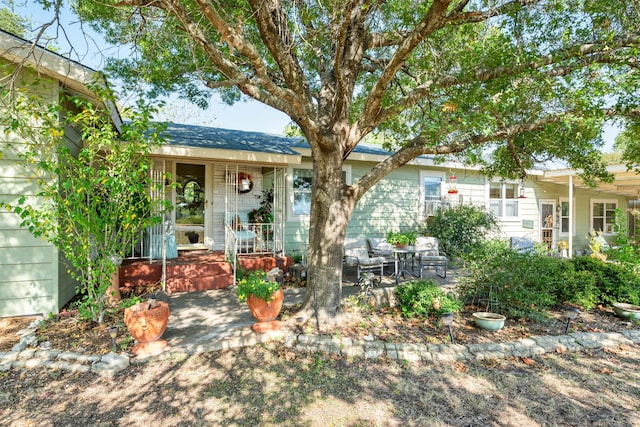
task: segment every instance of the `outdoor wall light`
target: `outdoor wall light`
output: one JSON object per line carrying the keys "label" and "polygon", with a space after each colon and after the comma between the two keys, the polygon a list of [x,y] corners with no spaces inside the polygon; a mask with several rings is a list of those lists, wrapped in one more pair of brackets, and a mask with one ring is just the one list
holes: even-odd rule
{"label": "outdoor wall light", "polygon": [[452,329],[453,320],[454,316],[454,313],[450,312],[446,313],[442,313],[441,318],[442,323],[448,327],[450,337],[452,345],[453,344],[455,344],[455,341]]}
{"label": "outdoor wall light", "polygon": [[118,331],[118,327],[116,326],[110,326],[108,330],[110,336],[112,340],[112,351],[115,352],[116,352],[116,339]]}
{"label": "outdoor wall light", "polygon": [[564,318],[567,319],[567,323],[565,329],[565,334],[568,334],[571,322],[579,315],[580,311],[580,310],[574,307],[566,307],[565,310],[564,314]]}

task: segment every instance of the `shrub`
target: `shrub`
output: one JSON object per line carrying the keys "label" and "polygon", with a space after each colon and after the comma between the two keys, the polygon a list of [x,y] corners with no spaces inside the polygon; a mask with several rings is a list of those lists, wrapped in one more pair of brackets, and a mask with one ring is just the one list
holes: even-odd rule
{"label": "shrub", "polygon": [[452,295],[444,292],[434,280],[422,280],[404,283],[396,288],[395,292],[399,302],[401,310],[404,316],[410,318],[417,316],[426,317],[430,315],[434,315],[439,316],[444,313],[451,312],[458,312],[462,307],[462,302],[457,299]]}
{"label": "shrub", "polygon": [[525,318],[537,320],[545,320],[549,308],[558,302],[555,289],[561,288],[566,277],[570,276],[567,265],[563,260],[535,254],[521,254],[509,248],[507,242],[494,240],[489,242],[481,248],[473,252],[469,265],[469,275],[461,280],[460,292],[465,301],[476,303],[490,311],[496,311],[513,318]]}
{"label": "shrub", "polygon": [[452,259],[459,258],[464,259],[488,239],[489,234],[497,229],[497,221],[492,213],[483,208],[467,205],[461,205],[453,207],[440,209],[426,222],[426,233],[438,239],[443,252]]}
{"label": "shrub", "polygon": [[625,302],[637,305],[640,301],[640,276],[634,272],[633,266],[627,264],[623,264],[608,262],[603,262],[597,259],[589,257],[579,257],[574,259],[575,270],[589,274],[594,278],[594,285],[598,288],[599,294],[599,302],[606,304],[610,304],[616,302]]}

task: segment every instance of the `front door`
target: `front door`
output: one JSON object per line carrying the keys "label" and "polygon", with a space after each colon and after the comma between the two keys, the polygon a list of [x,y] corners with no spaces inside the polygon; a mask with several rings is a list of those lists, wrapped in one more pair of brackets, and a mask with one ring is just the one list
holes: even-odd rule
{"label": "front door", "polygon": [[541,242],[546,245],[548,250],[552,250],[554,245],[554,232],[555,220],[554,216],[555,208],[555,201],[541,201],[540,206]]}
{"label": "front door", "polygon": [[202,164],[176,163],[175,168],[175,180],[176,184],[175,193],[175,236],[178,249],[199,249],[206,248],[205,243],[205,239],[206,199],[206,166]]}

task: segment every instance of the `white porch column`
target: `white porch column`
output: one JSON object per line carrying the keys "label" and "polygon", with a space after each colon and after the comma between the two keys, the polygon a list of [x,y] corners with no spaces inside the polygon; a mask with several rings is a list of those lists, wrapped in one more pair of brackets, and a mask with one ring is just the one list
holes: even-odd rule
{"label": "white porch column", "polygon": [[573,176],[571,173],[569,176],[569,237],[568,235],[569,257],[572,258],[573,256],[573,234],[574,226],[573,221],[574,223],[573,200]]}

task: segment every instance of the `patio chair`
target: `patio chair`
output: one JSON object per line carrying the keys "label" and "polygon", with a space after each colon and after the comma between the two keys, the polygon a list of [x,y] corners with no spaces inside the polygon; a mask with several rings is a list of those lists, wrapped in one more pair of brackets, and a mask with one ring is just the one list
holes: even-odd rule
{"label": "patio chair", "polygon": [[384,256],[370,256],[365,241],[360,239],[349,241],[344,244],[344,264],[348,266],[356,267],[357,279],[359,282],[362,272],[368,271],[373,273],[375,270],[380,269],[380,276],[384,276],[384,266],[387,261]]}
{"label": "patio chair", "polygon": [[446,278],[448,261],[447,256],[439,251],[439,243],[437,238],[421,236],[416,239],[415,246],[415,258],[420,270],[419,277],[422,278],[424,268],[434,267],[436,273],[439,277]]}
{"label": "patio chair", "polygon": [[381,256],[385,258],[385,266],[393,266],[394,270],[394,274],[397,274],[398,265],[398,261],[393,251],[393,246],[384,238],[367,238],[366,240],[368,252],[370,257]]}
{"label": "patio chair", "polygon": [[231,215],[230,226],[234,232],[237,239],[237,249],[238,253],[249,253],[253,252],[256,245],[256,241],[258,237],[256,233],[248,227],[248,213],[239,213],[236,215]]}

